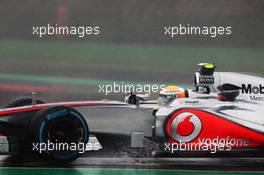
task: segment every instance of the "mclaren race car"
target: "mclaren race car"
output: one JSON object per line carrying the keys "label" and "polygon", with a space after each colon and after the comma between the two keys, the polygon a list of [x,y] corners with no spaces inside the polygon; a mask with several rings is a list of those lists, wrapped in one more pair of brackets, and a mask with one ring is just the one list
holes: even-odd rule
{"label": "mclaren race car", "polygon": [[[150,151],[152,156],[161,153],[174,156],[180,153],[204,153],[209,154],[253,151],[259,153],[264,147],[264,78],[258,75],[232,72],[216,72],[213,64],[201,63],[194,77],[194,89],[185,89],[174,86],[168,86],[161,90],[159,100],[149,100],[142,96],[132,93],[127,96],[124,102],[105,100],[95,101],[43,103],[34,96],[30,98],[19,98],[13,101],[5,108],[0,110],[0,133],[6,142],[2,141],[1,153],[21,154],[31,152],[39,154],[43,158],[60,162],[68,162],[77,158],[84,152],[88,150],[106,150],[110,147],[128,147],[132,149],[143,148],[139,150]],[[95,142],[91,141],[91,135],[97,138]]]}

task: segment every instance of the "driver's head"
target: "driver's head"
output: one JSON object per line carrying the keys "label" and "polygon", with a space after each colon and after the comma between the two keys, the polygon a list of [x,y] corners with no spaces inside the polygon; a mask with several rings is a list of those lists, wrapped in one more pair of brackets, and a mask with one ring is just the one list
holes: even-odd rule
{"label": "driver's head", "polygon": [[176,86],[167,86],[163,88],[162,88],[159,94],[159,101],[163,103],[167,103],[170,99],[181,98],[186,98],[187,96],[186,90],[180,87]]}

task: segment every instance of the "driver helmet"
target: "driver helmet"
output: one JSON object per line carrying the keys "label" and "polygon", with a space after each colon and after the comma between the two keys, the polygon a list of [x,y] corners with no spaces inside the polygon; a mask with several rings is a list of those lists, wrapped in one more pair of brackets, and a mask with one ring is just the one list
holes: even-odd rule
{"label": "driver helmet", "polygon": [[189,95],[187,95],[187,91],[183,88],[176,86],[167,86],[163,88],[162,88],[159,94],[159,101],[162,103],[166,103],[171,99],[181,98],[185,98]]}

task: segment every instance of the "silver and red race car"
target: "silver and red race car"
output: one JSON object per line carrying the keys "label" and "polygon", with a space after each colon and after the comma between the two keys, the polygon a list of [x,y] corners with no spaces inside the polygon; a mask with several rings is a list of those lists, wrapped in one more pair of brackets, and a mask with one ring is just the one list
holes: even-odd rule
{"label": "silver and red race car", "polygon": [[[105,100],[95,101],[43,103],[35,98],[19,98],[13,101],[5,108],[0,110],[0,132],[3,139],[1,148],[2,152],[20,154],[33,152],[50,161],[68,162],[74,160],[87,150],[106,150],[110,147],[115,148],[119,147],[140,148],[146,152],[151,151],[151,155],[160,155],[173,156],[182,154],[191,155],[200,154],[213,155],[219,154],[246,153],[257,156],[264,149],[264,78],[258,75],[242,73],[226,72],[216,72],[213,64],[202,63],[195,74],[194,83],[194,89],[183,90],[172,86],[167,89],[166,93],[162,93],[163,100],[149,100],[139,95],[131,93],[126,98],[125,102]],[[95,142],[91,140],[91,135],[96,138]],[[170,92],[176,93],[171,97]]]}

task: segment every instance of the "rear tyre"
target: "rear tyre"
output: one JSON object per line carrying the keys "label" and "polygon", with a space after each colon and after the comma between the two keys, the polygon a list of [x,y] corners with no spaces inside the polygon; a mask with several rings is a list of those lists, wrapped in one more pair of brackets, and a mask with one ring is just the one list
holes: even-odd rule
{"label": "rear tyre", "polygon": [[89,133],[88,126],[83,116],[79,112],[72,108],[63,106],[56,106],[41,110],[35,115],[30,124],[30,126],[34,144],[39,144],[39,149],[41,145],[42,152],[38,151],[43,157],[56,162],[70,162],[74,160],[79,157],[80,153],[83,153],[88,142],[89,138]]}

